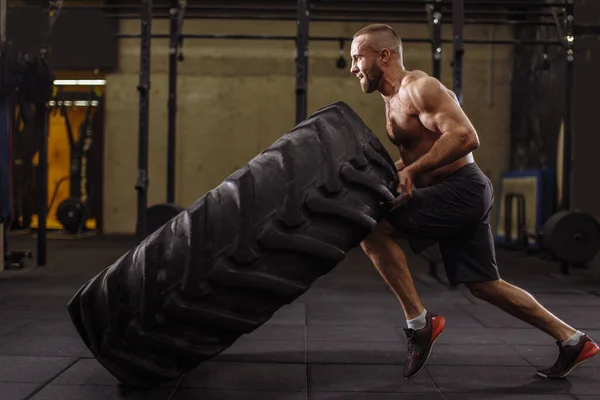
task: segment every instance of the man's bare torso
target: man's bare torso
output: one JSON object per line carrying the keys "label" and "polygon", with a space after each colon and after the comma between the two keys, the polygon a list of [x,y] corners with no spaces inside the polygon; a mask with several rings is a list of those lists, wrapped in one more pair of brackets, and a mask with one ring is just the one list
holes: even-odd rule
{"label": "man's bare torso", "polygon": [[[410,165],[430,150],[441,134],[425,128],[418,118],[418,112],[412,105],[406,94],[404,87],[417,79],[429,76],[421,71],[411,71],[403,80],[402,86],[394,97],[386,101],[386,129],[389,139],[398,147],[402,160],[406,166]],[[413,177],[413,182],[416,187],[425,187],[439,182],[463,166],[473,162],[473,156],[470,154],[452,163],[427,173]],[[454,93],[446,89],[453,98],[458,101]]]}

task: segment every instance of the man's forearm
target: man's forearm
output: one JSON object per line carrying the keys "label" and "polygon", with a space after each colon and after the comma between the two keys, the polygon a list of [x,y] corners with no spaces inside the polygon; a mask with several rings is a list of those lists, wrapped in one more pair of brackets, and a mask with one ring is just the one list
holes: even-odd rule
{"label": "man's forearm", "polygon": [[431,149],[420,158],[408,167],[413,173],[418,174],[428,172],[449,164],[465,156],[475,149],[476,145],[472,144],[468,139],[465,139],[466,135],[456,135],[444,134],[435,142]]}

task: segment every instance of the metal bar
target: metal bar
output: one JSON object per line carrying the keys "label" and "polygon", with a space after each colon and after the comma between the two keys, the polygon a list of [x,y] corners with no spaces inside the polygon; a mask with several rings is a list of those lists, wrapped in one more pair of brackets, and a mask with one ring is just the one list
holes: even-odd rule
{"label": "metal bar", "polygon": [[452,4],[453,10],[453,17],[452,21],[453,25],[453,48],[454,52],[453,65],[453,90],[458,98],[459,104],[463,104],[462,79],[462,73],[464,49],[463,42],[463,34],[464,4],[464,0],[453,0]]}
{"label": "metal bar", "polygon": [[298,124],[306,119],[307,115],[307,91],[308,69],[308,53],[309,31],[309,19],[308,0],[298,0],[297,7],[298,18],[297,27],[297,39],[296,44],[297,48],[296,63],[296,124]]}
{"label": "metal bar", "polygon": [[574,9],[573,0],[567,0],[565,20],[565,44],[566,49],[565,88],[565,105],[564,128],[563,159],[562,195],[559,210],[570,210],[571,206],[571,187],[572,153],[573,120],[572,116],[573,112],[573,101],[574,49]]}
{"label": "metal bar", "polygon": [[[414,6],[421,6],[424,4],[434,4],[436,0],[389,1],[373,0],[366,1],[362,0],[353,1],[349,0],[339,1],[336,0],[332,1],[311,1],[311,8],[321,5],[334,6],[362,5],[366,3],[370,5],[385,5],[397,7],[416,5]],[[478,7],[510,7],[539,8],[564,7],[564,2],[556,2],[516,1],[478,1],[470,1],[465,4],[467,8]],[[266,7],[262,5],[252,6],[246,5],[242,6],[234,4],[204,4],[188,5],[190,10],[225,9],[279,10],[293,10],[295,6],[288,6]],[[112,10],[137,9],[140,5],[136,3],[130,4],[68,4],[64,7],[71,9],[108,9]],[[32,4],[10,4],[9,8],[38,8],[40,7]],[[153,5],[153,10],[168,10],[170,5],[162,4]]]}
{"label": "metal bar", "polygon": [[442,0],[438,0],[432,5],[430,4],[426,6],[428,11],[429,17],[432,41],[432,74],[435,78],[440,79],[441,75],[442,40],[441,36],[442,32],[442,26],[441,26],[443,14],[442,13]]}
{"label": "metal bar", "polygon": [[[223,34],[183,34],[182,37],[188,39],[211,39],[234,40],[279,40],[283,41],[287,40],[296,41],[297,36],[292,36],[252,35],[241,35],[237,34],[233,35]],[[485,45],[489,44],[500,45],[550,45],[563,46],[563,42],[554,40],[532,40],[528,41],[516,40],[497,40],[491,41],[487,39],[463,39],[463,44],[474,44]],[[308,41],[352,41],[352,37],[323,37],[316,36],[312,37],[308,37]],[[432,43],[431,38],[402,38],[403,43]],[[142,36],[139,34],[131,34],[119,33],[114,36],[121,39],[138,39]],[[150,36],[154,39],[169,39],[169,34],[154,34]],[[454,43],[453,39],[442,39],[441,43]]]}
{"label": "metal bar", "polygon": [[[37,177],[38,203],[37,257],[36,263],[38,267],[44,267],[47,263],[47,220],[48,208],[47,204],[48,170],[48,141],[49,119],[49,110],[47,106],[48,99],[45,99],[36,105],[35,118],[37,119],[35,127],[42,130],[40,137]],[[47,22],[46,31],[41,44],[39,52],[41,66],[45,66],[45,59],[47,55],[47,46],[49,42],[57,20],[60,14],[63,4],[62,0],[55,1],[45,1],[44,5],[47,9],[47,14],[48,18]]]}
{"label": "metal bar", "polygon": [[0,0],[0,43],[2,43],[3,44],[6,40],[6,30],[7,12],[8,0]]}
{"label": "metal bar", "polygon": [[141,241],[145,232],[146,223],[145,218],[147,206],[148,168],[149,117],[150,70],[151,31],[152,13],[152,0],[141,0],[141,7],[142,18],[141,23],[141,43],[139,83],[138,87],[139,95],[139,120],[138,163],[138,175],[135,187],[137,191],[137,216],[136,237]]}
{"label": "metal bar", "polygon": [[[465,2],[465,7],[480,6],[493,6],[516,7],[539,8],[556,7],[554,6],[560,7],[564,6],[564,2],[557,1],[551,2],[529,1],[525,0],[521,1],[483,0],[473,0]],[[369,4],[383,4],[406,5],[422,5],[423,3],[432,4],[437,0],[369,0]],[[365,0],[313,0],[313,3],[330,4],[350,4],[354,3],[355,4],[359,3],[364,4]]]}
{"label": "metal bar", "polygon": [[[310,22],[350,22],[373,23],[392,23],[421,25],[427,22],[420,19],[403,19],[366,17],[362,18],[354,17],[334,17],[322,16],[311,14]],[[186,19],[228,20],[259,20],[288,21],[297,20],[296,16],[260,15],[221,15],[199,14],[186,14]],[[499,25],[522,26],[555,26],[555,22],[531,20],[530,21],[524,20],[464,19],[465,25]],[[130,14],[105,14],[105,17],[119,19],[139,19],[141,15],[129,13]],[[171,18],[167,12],[163,14],[157,14],[152,17],[155,19],[164,19]]]}
{"label": "metal bar", "polygon": [[174,203],[175,199],[175,170],[176,148],[176,125],[177,103],[177,55],[180,40],[180,36],[183,22],[183,15],[185,11],[186,1],[171,0],[170,21],[169,66],[168,75],[169,83],[168,114],[168,123],[167,166],[167,203]]}
{"label": "metal bar", "polygon": [[[321,7],[317,6],[311,8],[311,12],[350,13],[354,12],[359,13],[368,13],[372,14],[376,13],[381,14],[386,14],[391,12],[403,15],[422,15],[424,10],[416,9],[404,9],[395,7],[381,8],[369,8],[365,7],[349,8],[341,6],[337,7]],[[475,9],[469,8],[467,9],[463,9],[463,15],[467,14],[470,15],[501,15],[508,14],[522,16],[545,17],[552,17],[552,12],[530,11],[499,9],[494,10],[488,9]],[[198,8],[200,10],[212,10],[216,11],[220,9],[216,7]],[[248,11],[253,9],[245,8],[243,9],[231,8],[237,11]],[[448,14],[452,14],[450,5],[444,6],[449,10]]]}
{"label": "metal bar", "polygon": [[48,126],[49,113],[46,104],[36,104],[35,119],[35,129],[41,129],[42,133],[39,136],[38,164],[36,185],[37,197],[38,218],[37,241],[36,263],[38,267],[43,267],[47,265],[47,219],[48,209],[47,205],[48,199]]}

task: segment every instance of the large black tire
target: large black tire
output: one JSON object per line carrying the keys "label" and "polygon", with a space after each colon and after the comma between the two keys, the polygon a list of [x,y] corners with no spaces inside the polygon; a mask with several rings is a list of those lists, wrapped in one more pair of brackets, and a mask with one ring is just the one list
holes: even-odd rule
{"label": "large black tire", "polygon": [[316,279],[326,274],[344,259],[348,251],[358,246],[393,205],[397,179],[393,160],[376,137],[348,105],[338,102],[319,110],[173,219],[84,285],[69,302],[68,310],[74,324],[85,343],[101,364],[127,386],[148,388],[176,378],[231,346],[241,335],[251,332],[264,323],[281,307],[292,302],[307,290]]}

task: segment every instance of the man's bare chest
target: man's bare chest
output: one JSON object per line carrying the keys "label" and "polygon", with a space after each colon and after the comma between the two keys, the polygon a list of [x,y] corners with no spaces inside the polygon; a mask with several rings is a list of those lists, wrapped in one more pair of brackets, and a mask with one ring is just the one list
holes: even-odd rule
{"label": "man's bare chest", "polygon": [[405,146],[412,142],[422,134],[423,127],[416,115],[404,105],[398,102],[398,103],[391,102],[386,105],[386,131],[389,138],[392,142],[398,146]]}

